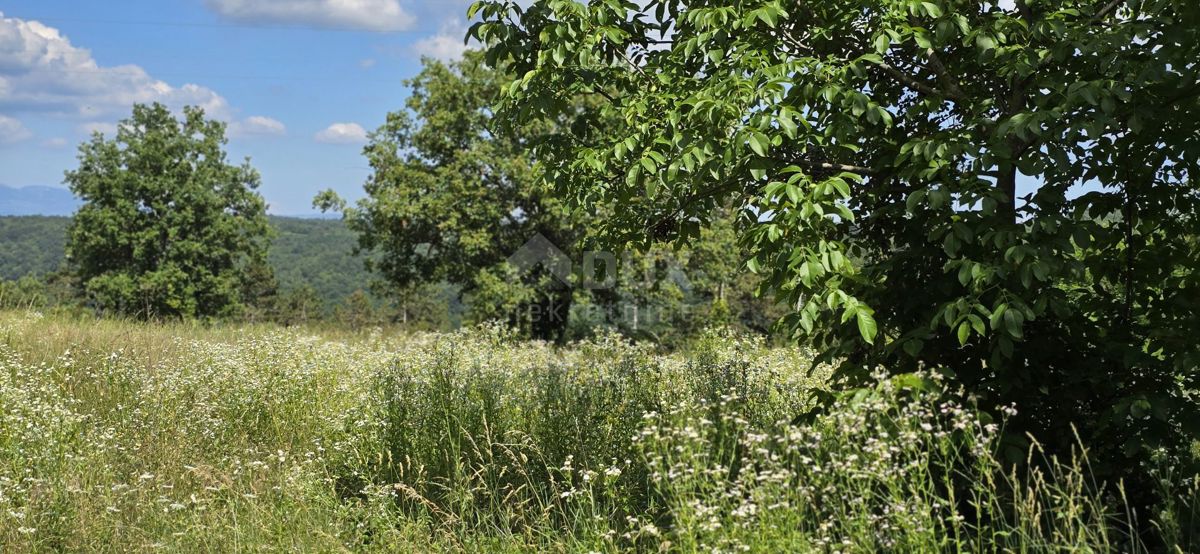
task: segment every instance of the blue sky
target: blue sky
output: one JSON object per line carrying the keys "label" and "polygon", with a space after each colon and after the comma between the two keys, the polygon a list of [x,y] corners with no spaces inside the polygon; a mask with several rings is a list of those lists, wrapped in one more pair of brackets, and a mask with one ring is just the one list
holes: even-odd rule
{"label": "blue sky", "polygon": [[122,0],[116,2],[32,0],[0,2],[0,184],[61,186],[64,171],[74,167],[76,147],[93,128],[110,135],[116,121],[128,116],[132,102],[161,101],[175,108],[188,104],[204,105],[210,114],[229,123],[229,155],[234,161],[248,155],[263,177],[262,192],[275,214],[311,214],[311,199],[317,191],[331,187],[350,199],[361,197],[361,186],[370,171],[360,153],[366,132],[383,123],[386,113],[401,108],[408,93],[401,82],[419,71],[421,55],[451,60],[461,54],[466,26],[464,19],[469,0]]}

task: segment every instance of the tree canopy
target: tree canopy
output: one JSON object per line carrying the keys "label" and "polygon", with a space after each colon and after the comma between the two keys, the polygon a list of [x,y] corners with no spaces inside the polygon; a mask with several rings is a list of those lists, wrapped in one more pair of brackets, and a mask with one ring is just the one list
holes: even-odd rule
{"label": "tree canopy", "polygon": [[143,317],[212,317],[237,313],[243,306],[243,296],[253,280],[271,271],[265,260],[270,237],[264,199],[256,192],[260,177],[247,161],[237,166],[226,163],[224,122],[206,119],[202,109],[188,106],[178,120],[163,104],[149,105],[135,105],[131,117],[121,122],[112,140],[98,133],[79,147],[79,167],[66,173],[66,182],[83,203],[68,227],[68,260],[88,297],[101,309]]}
{"label": "tree canopy", "polygon": [[[724,322],[765,332],[769,326],[760,315],[770,309],[751,294],[755,283],[741,274],[731,226],[714,226],[695,250],[638,253],[624,249],[588,252],[592,231],[618,207],[595,206],[586,211],[571,212],[535,171],[530,142],[570,120],[566,118],[535,119],[521,124],[496,127],[492,109],[512,75],[485,65],[481,53],[472,51],[453,64],[428,59],[419,75],[407,83],[413,90],[404,110],[392,112],[363,151],[374,172],[364,187],[367,196],[349,208],[332,192],[322,193],[315,202],[319,207],[342,208],[349,226],[359,233],[360,245],[388,291],[405,306],[426,292],[413,292],[444,281],[459,287],[471,306],[467,316],[476,321],[502,320],[542,340],[587,335],[593,327],[609,326],[630,335],[670,342],[700,329],[713,313],[724,312]],[[550,266],[557,260],[529,260],[549,264],[515,267],[511,258],[530,248],[552,247],[569,267],[559,275]],[[581,110],[591,100],[580,98]],[[732,218],[726,209],[722,221]]]}
{"label": "tree canopy", "polygon": [[[405,108],[388,114],[386,123],[373,133],[364,153],[373,172],[363,187],[368,196],[343,212],[349,227],[359,233],[361,250],[372,253],[368,263],[398,295],[414,287],[444,281],[460,286],[466,294],[475,295],[476,312],[507,318],[536,307],[543,315],[524,322],[538,338],[561,338],[570,304],[570,290],[557,285],[542,272],[518,277],[504,262],[537,234],[564,249],[576,244],[579,234],[569,217],[534,179],[525,146],[525,133],[519,129],[503,134],[492,133],[490,108],[497,100],[505,75],[485,66],[479,53],[469,53],[460,61],[449,64],[427,59],[420,74],[406,82],[412,91]],[[317,204],[327,208],[341,204],[331,191],[318,198]]]}
{"label": "tree canopy", "polygon": [[[1185,442],[1200,421],[1185,391],[1194,389],[1198,351],[1196,303],[1200,295],[1196,171],[1200,142],[1200,4],[1181,0],[1098,1],[834,0],[799,3],[757,0],[633,2],[540,0],[527,7],[504,1],[475,2],[472,35],[488,45],[488,61],[519,76],[506,86],[496,115],[509,124],[560,117],[571,121],[532,142],[547,181],[577,206],[620,205],[600,228],[612,242],[695,241],[718,205],[735,204],[748,268],[766,276],[765,287],[796,309],[785,322],[842,366],[841,376],[859,380],[880,364],[898,373],[924,366],[947,368],[988,406],[1017,400],[1024,411],[1021,427],[1060,445],[1074,443],[1073,422],[1104,463]],[[598,100],[581,109],[577,96]]]}

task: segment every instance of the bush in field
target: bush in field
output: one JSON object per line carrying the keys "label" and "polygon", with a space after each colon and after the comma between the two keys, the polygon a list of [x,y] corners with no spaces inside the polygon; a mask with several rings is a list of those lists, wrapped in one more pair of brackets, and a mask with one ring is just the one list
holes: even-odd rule
{"label": "bush in field", "polygon": [[101,310],[147,318],[169,317],[202,318],[237,314],[243,307],[243,298],[253,281],[272,281],[266,258],[270,235],[265,202],[256,191],[260,176],[247,162],[237,167],[225,162],[225,123],[205,119],[203,109],[188,107],[179,121],[164,105],[135,105],[131,117],[121,122],[112,140],[98,133],[79,147],[79,167],[66,173],[66,182],[83,203],[73,218],[68,233],[68,260],[86,296]]}
{"label": "bush in field", "polygon": [[14,280],[0,280],[0,308],[37,309],[45,307],[50,300],[46,284],[34,277],[27,276]]}

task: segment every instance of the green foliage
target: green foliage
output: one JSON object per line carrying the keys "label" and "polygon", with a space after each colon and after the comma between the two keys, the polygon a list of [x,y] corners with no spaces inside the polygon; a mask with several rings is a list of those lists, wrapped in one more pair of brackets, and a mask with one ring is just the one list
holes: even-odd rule
{"label": "green foliage", "polygon": [[372,302],[370,298],[365,291],[359,289],[347,297],[342,304],[335,309],[335,318],[348,329],[357,330],[376,324],[380,321]]}
{"label": "green foliage", "polygon": [[180,121],[163,105],[134,105],[132,117],[121,122],[114,139],[108,140],[98,133],[79,147],[79,167],[65,175],[72,192],[84,202],[72,221],[68,233],[68,258],[86,295],[101,309],[147,318],[165,317],[202,318],[239,313],[246,278],[265,266],[269,237],[265,200],[255,192],[260,177],[247,161],[239,167],[225,163],[225,124],[205,119],[202,109],[187,107]]}
{"label": "green foliage", "polygon": [[45,307],[50,301],[46,284],[32,276],[26,276],[19,279],[11,280],[0,280],[0,308],[37,309]]}
{"label": "green foliage", "polygon": [[60,217],[20,216],[18,217],[0,217],[0,280],[15,280],[27,276],[38,277],[62,269],[65,256],[66,224],[68,219]]}
{"label": "green foliage", "polygon": [[359,289],[367,288],[372,281],[370,273],[364,267],[363,259],[354,253],[357,239],[355,233],[341,220],[307,219],[270,216],[269,221],[274,235],[269,254],[270,263],[282,289],[291,290],[306,284],[312,287],[329,310]]}
{"label": "green foliage", "polygon": [[[796,310],[784,323],[822,349],[824,359],[842,361],[842,376],[861,381],[877,364],[902,373],[924,364],[948,368],[988,406],[1015,399],[1026,414],[1015,423],[1062,448],[1074,444],[1075,423],[1104,475],[1127,473],[1154,448],[1183,449],[1200,421],[1191,397],[1200,360],[1197,312],[1200,208],[1194,179],[1200,150],[1195,131],[1200,122],[1200,4],[1178,0],[1053,2],[1021,0],[1008,9],[993,1],[650,2],[541,0],[524,9],[512,2],[478,1],[471,10],[482,18],[470,34],[489,44],[488,60],[518,76],[506,86],[497,114],[511,125],[554,118],[568,121],[533,143],[547,181],[578,206],[621,205],[600,224],[613,242],[696,241],[717,206],[739,208],[738,231],[765,286]],[[580,108],[575,97],[599,99]],[[1019,181],[1033,188],[1019,197]]]}
{"label": "green foliage", "polygon": [[[538,233],[565,249],[577,243],[572,220],[535,183],[524,143],[529,133],[492,134],[489,108],[495,102],[506,76],[483,65],[479,54],[471,53],[452,65],[427,59],[421,73],[406,83],[413,90],[404,110],[392,112],[363,151],[374,171],[364,187],[368,196],[343,212],[350,228],[359,234],[361,248],[370,254],[369,263],[391,287],[402,289],[446,280],[474,297],[475,310],[482,314],[522,314],[530,306],[544,315],[524,322],[538,338],[561,338],[571,293],[539,274],[509,282],[504,261]],[[489,294],[490,283],[501,279],[521,289],[520,293]],[[315,202],[325,208],[341,207],[341,200],[328,191]],[[520,310],[507,304],[520,297]]]}
{"label": "green foliage", "polygon": [[[512,76],[483,66],[480,53],[469,52],[462,61],[449,65],[428,59],[422,72],[407,84],[414,90],[405,110],[392,113],[363,151],[375,172],[364,186],[368,196],[350,208],[330,190],[319,195],[314,204],[326,209],[344,209],[346,223],[358,233],[369,263],[393,293],[444,280],[460,289],[470,307],[469,322],[503,321],[533,337],[547,339],[587,336],[603,328],[614,328],[627,335],[672,345],[707,326],[709,307],[721,302],[733,306],[729,324],[766,332],[772,305],[753,296],[754,279],[740,275],[742,260],[731,225],[710,228],[694,250],[644,253],[614,249],[610,260],[589,265],[589,231],[622,208],[610,205],[571,215],[553,193],[533,172],[529,141],[565,124],[560,120],[546,119],[495,130],[490,106],[499,100],[501,86]],[[505,263],[529,241],[541,237],[560,250],[573,267],[566,282],[543,265],[524,272]],[[732,218],[726,209],[716,217],[723,222]]]}
{"label": "green foliage", "polygon": [[286,325],[303,325],[323,319],[325,312],[323,299],[311,285],[303,284],[292,288],[284,290],[277,295],[272,308],[271,320]]}

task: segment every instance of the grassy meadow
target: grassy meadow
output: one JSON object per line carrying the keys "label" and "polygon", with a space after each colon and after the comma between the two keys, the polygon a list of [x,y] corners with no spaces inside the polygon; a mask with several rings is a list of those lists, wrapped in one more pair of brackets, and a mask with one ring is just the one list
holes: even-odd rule
{"label": "grassy meadow", "polygon": [[[678,353],[664,354],[611,337],[562,348],[513,340],[499,329],[479,328],[450,334],[324,333],[266,326],[218,327],[75,319],[29,312],[0,312],[0,552],[78,551],[218,551],[881,552],[1066,552],[1140,551],[1145,545],[1132,537],[1120,486],[1093,483],[1083,461],[1044,459],[1035,447],[1025,454],[1041,469],[1018,473],[999,461],[1001,423],[981,418],[955,393],[935,393],[937,378],[882,380],[812,419],[799,418],[829,375],[799,349],[770,349],[758,341],[713,333]],[[1182,505],[1148,515],[1168,542],[1182,544]]]}

